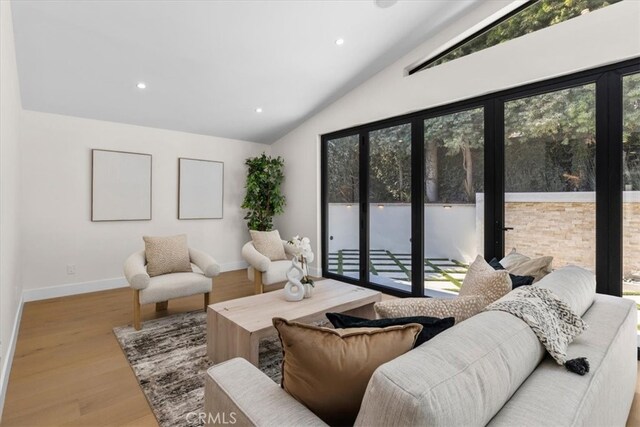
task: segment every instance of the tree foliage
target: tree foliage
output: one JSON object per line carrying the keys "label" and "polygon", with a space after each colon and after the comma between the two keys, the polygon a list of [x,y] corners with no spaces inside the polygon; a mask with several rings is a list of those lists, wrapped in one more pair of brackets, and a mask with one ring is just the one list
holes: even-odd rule
{"label": "tree foliage", "polygon": [[281,191],[281,185],[284,179],[284,160],[280,157],[271,157],[263,153],[261,156],[246,159],[245,163],[248,167],[245,198],[241,207],[248,210],[244,218],[248,221],[248,226],[250,230],[268,231],[273,228],[273,216],[283,213],[286,202],[285,197]]}
{"label": "tree foliage", "polygon": [[622,0],[538,0],[538,1],[491,29],[483,33],[430,64],[427,68],[433,67],[507,41],[536,31],[598,9]]}
{"label": "tree foliage", "polygon": [[328,193],[329,203],[354,203],[359,201],[359,135],[355,135],[328,141],[327,155],[328,185],[329,190]]}
{"label": "tree foliage", "polygon": [[576,87],[515,100],[505,103],[505,191],[525,192],[595,191],[595,84],[589,84],[584,86]]}
{"label": "tree foliage", "polygon": [[411,199],[411,124],[405,124],[375,131],[369,133],[369,154],[370,158],[369,199],[371,203],[387,202],[410,203]]}

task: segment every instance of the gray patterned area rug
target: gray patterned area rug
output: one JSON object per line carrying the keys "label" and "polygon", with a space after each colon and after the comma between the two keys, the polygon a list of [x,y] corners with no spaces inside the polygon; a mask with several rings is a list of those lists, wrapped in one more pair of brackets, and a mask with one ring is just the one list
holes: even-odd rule
{"label": "gray patterned area rug", "polygon": [[[188,413],[202,411],[204,407],[204,382],[206,370],[211,366],[206,354],[206,314],[202,311],[195,311],[144,322],[142,330],[136,332],[131,326],[117,327],[113,330],[132,368],[160,426],[164,427],[185,426]],[[278,335],[261,340],[259,350],[259,368],[275,382],[280,384],[282,353]],[[193,427],[198,424],[188,424]]]}

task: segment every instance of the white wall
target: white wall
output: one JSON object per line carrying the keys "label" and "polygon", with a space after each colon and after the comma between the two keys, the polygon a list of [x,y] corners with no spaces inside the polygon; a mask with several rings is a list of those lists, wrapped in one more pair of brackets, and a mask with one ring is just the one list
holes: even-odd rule
{"label": "white wall", "polygon": [[[425,206],[424,219],[425,236],[424,241],[425,257],[438,258],[450,258],[470,262],[476,255],[476,205],[462,204],[448,205],[446,210],[443,205],[430,204]],[[396,253],[411,253],[411,206],[407,204],[384,204],[382,209],[376,204],[370,204],[370,248],[391,250]],[[359,249],[358,205],[336,203],[329,205],[329,235],[334,238],[329,240],[329,252],[333,253],[343,249]],[[480,229],[484,224],[480,223]]]}
{"label": "white wall", "polygon": [[1,1],[0,6],[0,342],[0,359],[2,370],[0,377],[0,417],[2,409],[12,354],[16,321],[19,316],[21,301],[21,280],[18,266],[20,242],[18,214],[19,198],[19,179],[18,172],[19,154],[18,150],[19,136],[19,119],[21,104],[18,81],[10,6],[9,2]]}
{"label": "white wall", "polygon": [[[245,159],[269,151],[269,146],[248,142],[44,113],[23,111],[21,125],[22,232],[23,236],[22,266],[25,296],[37,289],[72,283],[98,282],[89,285],[95,289],[123,282],[122,264],[129,254],[144,247],[142,236],[187,233],[190,245],[205,251],[218,260],[224,270],[244,267],[241,256],[241,246],[249,239],[243,212],[240,207],[244,194]],[[90,222],[91,152],[93,148],[148,153],[153,155],[152,221]],[[224,161],[224,220],[177,220],[178,157]],[[76,275],[67,275],[68,264],[76,265]],[[37,291],[36,297],[50,293]]]}
{"label": "white wall", "polygon": [[[275,221],[283,235],[303,234],[313,239],[316,251],[320,252],[320,171],[319,148],[320,135],[352,126],[456,101],[619,61],[640,55],[640,2],[626,0],[556,25],[410,76],[405,76],[405,68],[410,64],[415,63],[460,33],[503,7],[507,2],[484,2],[473,12],[447,28],[439,34],[305,122],[273,145],[271,153],[285,157],[287,178],[284,187],[288,202],[285,214]],[[321,261],[317,256],[316,265]]]}

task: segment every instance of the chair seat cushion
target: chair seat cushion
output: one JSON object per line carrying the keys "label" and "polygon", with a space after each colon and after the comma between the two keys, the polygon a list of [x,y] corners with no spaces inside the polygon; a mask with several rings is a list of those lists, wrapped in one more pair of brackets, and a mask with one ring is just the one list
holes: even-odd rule
{"label": "chair seat cushion", "polygon": [[212,288],[212,280],[199,273],[188,272],[176,273],[152,277],[148,286],[140,292],[140,303],[145,304],[166,301],[171,299],[189,296],[204,293],[211,292]]}
{"label": "chair seat cushion", "polygon": [[[279,261],[275,261],[271,262],[269,269],[263,273],[262,277],[262,281],[264,285],[270,285],[282,282],[287,280],[286,273],[292,263],[290,260],[283,260]],[[254,280],[254,269],[249,266],[248,273],[249,280]]]}

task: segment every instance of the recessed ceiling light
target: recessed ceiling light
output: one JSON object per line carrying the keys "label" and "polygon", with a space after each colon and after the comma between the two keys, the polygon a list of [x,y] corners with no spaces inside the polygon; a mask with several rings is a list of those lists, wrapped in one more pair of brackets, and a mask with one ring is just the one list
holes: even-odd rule
{"label": "recessed ceiling light", "polygon": [[146,84],[143,82],[138,82],[136,86],[139,89],[144,89],[146,88]]}
{"label": "recessed ceiling light", "polygon": [[344,44],[344,39],[340,38],[338,38],[335,42],[336,45],[340,46]]}
{"label": "recessed ceiling light", "polygon": [[259,107],[255,109],[256,113],[262,113],[263,111],[264,110],[260,107]]}
{"label": "recessed ceiling light", "polygon": [[377,7],[382,8],[388,8],[396,4],[397,2],[397,0],[375,0],[375,3]]}

